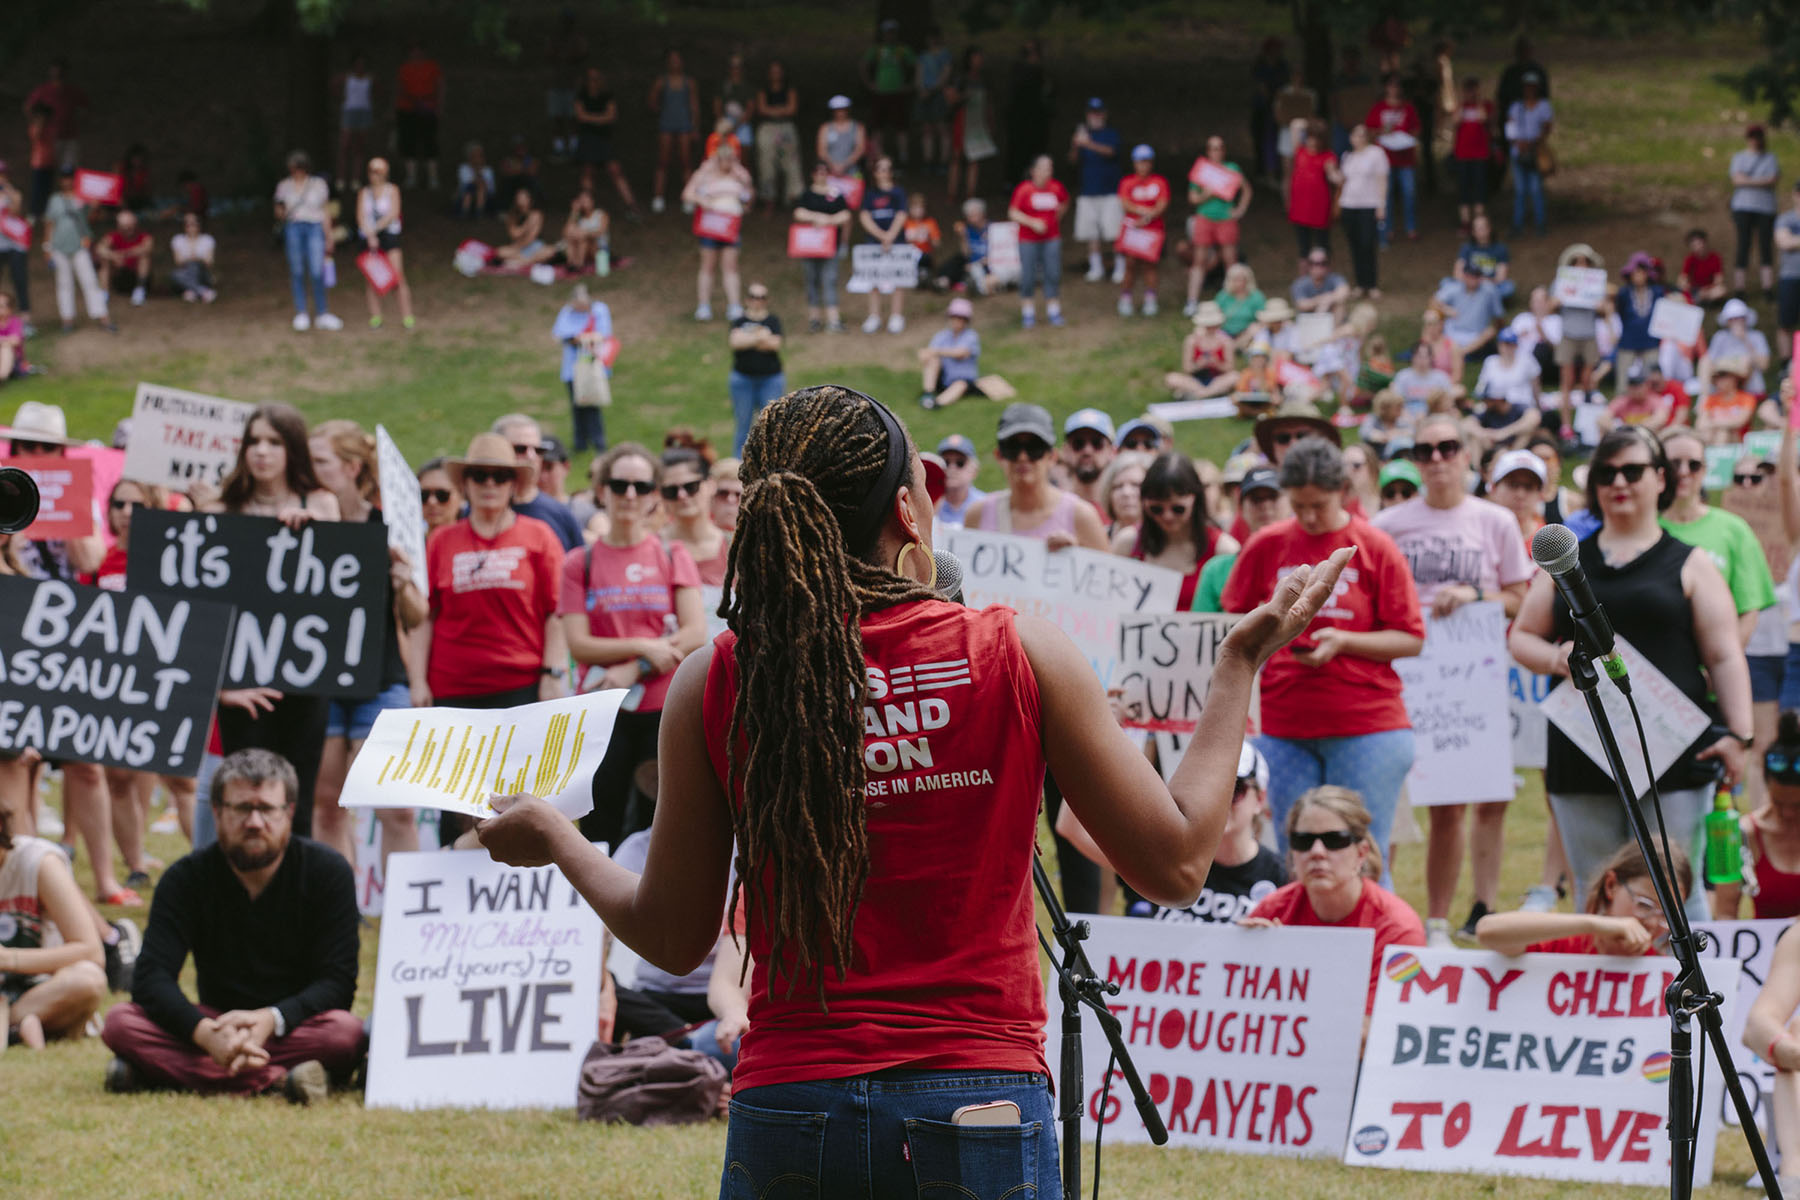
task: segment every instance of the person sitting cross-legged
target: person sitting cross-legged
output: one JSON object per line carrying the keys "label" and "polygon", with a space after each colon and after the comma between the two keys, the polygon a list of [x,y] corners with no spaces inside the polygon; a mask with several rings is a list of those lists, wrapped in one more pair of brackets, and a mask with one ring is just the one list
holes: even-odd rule
{"label": "person sitting cross-legged", "polygon": [[80,1037],[108,991],[99,921],[92,917],[65,858],[53,842],[12,832],[23,825],[16,809],[0,801],[0,1052],[11,1039],[40,1050],[48,1038]]}
{"label": "person sitting cross-legged", "polygon": [[981,348],[979,337],[972,328],[973,306],[967,298],[957,297],[948,304],[948,326],[933,335],[927,346],[919,351],[922,370],[921,406],[929,410],[947,406],[968,395],[1005,402],[1016,395],[1015,389],[999,375],[983,375],[978,367]]}
{"label": "person sitting cross-legged", "polygon": [[[148,1085],[211,1093],[255,1094],[279,1089],[297,1104],[323,1099],[329,1077],[346,1078],[363,1054],[363,1023],[350,1013],[358,969],[358,918],[353,871],[337,851],[289,833],[299,784],[289,762],[264,749],[244,749],[224,758],[210,788],[218,841],[170,866],[155,892],[130,1002],[111,1008],[101,1037],[115,1055],[104,1076],[108,1091],[127,1092]],[[182,993],[178,978],[190,953],[194,957],[199,1005]]]}

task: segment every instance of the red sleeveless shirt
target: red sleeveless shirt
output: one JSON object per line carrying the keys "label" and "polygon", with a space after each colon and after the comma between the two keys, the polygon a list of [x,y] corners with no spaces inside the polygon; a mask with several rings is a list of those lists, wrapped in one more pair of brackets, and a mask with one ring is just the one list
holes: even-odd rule
{"label": "red sleeveless shirt", "polygon": [[[1036,941],[1031,864],[1045,769],[1038,687],[1016,632],[1013,610],[997,607],[977,611],[935,600],[891,607],[864,618],[861,628],[868,675],[864,746],[870,873],[854,926],[852,960],[843,981],[827,969],[823,1013],[815,987],[803,982],[787,998],[785,981],[769,997],[770,932],[764,920],[751,920],[747,938],[754,958],[749,1018],[734,1076],[734,1089],[806,1080],[841,1078],[893,1068],[1048,1073],[1043,1051],[1046,1011]],[[738,681],[733,633],[717,637],[702,708],[709,755],[718,778],[727,780],[726,738]]]}

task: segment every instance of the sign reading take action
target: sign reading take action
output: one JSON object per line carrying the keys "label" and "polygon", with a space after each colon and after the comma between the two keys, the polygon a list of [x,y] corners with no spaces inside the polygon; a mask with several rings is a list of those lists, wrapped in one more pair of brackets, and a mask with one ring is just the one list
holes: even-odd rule
{"label": "sign reading take action", "polygon": [[122,472],[126,479],[185,492],[195,481],[216,486],[236,463],[239,442],[254,406],[216,397],[139,382],[134,403],[131,435]]}

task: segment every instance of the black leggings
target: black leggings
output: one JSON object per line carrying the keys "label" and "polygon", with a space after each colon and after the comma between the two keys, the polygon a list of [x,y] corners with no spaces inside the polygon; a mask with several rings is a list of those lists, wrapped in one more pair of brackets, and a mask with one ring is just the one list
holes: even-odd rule
{"label": "black leggings", "polygon": [[281,755],[294,767],[299,787],[291,831],[303,837],[311,837],[314,795],[326,734],[329,698],[309,695],[285,695],[270,711],[253,716],[240,708],[221,706],[216,715],[222,751],[227,755],[239,750],[252,748],[265,749]]}
{"label": "black leggings", "polygon": [[[1059,834],[1054,834],[1064,909],[1073,913],[1099,913],[1101,874],[1100,867]],[[1053,777],[1046,772],[1044,789],[1044,805],[1052,832],[1063,804],[1063,796]]]}
{"label": "black leggings", "polygon": [[[433,707],[491,710],[509,708],[534,703],[539,700],[539,687],[535,684],[500,692],[437,698]],[[472,828],[476,818],[466,814],[440,811],[438,827],[440,848],[450,847],[461,834]]]}
{"label": "black leggings", "polygon": [[1355,287],[1366,290],[1378,287],[1377,258],[1378,225],[1374,208],[1342,208],[1341,217],[1352,258]]}
{"label": "black leggings", "polygon": [[634,786],[634,776],[639,766],[657,759],[661,712],[631,712],[620,710],[617,715],[605,755],[592,778],[593,809],[579,820],[579,829],[589,842],[605,842],[610,849],[616,849],[630,834],[649,827],[654,812],[655,796],[643,797]]}
{"label": "black leggings", "polygon": [[1744,211],[1733,209],[1731,215],[1736,232],[1735,267],[1741,271],[1748,266],[1752,240],[1756,241],[1760,254],[1760,262],[1766,268],[1774,264],[1773,248],[1774,214]]}

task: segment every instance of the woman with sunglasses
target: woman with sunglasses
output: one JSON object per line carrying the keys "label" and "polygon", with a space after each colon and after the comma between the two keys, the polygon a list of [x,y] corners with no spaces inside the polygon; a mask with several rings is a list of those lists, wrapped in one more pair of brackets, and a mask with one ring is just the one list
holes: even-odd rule
{"label": "woman with sunglasses", "polygon": [[[1747,649],[1759,623],[1759,614],[1776,604],[1773,580],[1767,558],[1754,531],[1742,516],[1704,503],[1703,490],[1706,471],[1705,444],[1693,430],[1679,429],[1663,434],[1662,444],[1675,478],[1674,497],[1660,518],[1661,527],[1687,544],[1707,550],[1730,588],[1737,612],[1736,628]],[[1732,487],[1746,491],[1762,487],[1766,476],[1755,467],[1755,456],[1749,456],[1735,468]],[[1763,701],[1775,702],[1775,685],[1772,680]],[[1763,691],[1753,670],[1753,701]],[[1785,634],[1779,654],[1785,657]]]}
{"label": "woman with sunglasses", "polygon": [[[605,534],[589,546],[571,551],[561,565],[559,612],[578,671],[576,689],[582,693],[620,687],[632,689],[616,718],[612,739],[592,781],[594,808],[580,823],[589,840],[617,846],[626,836],[649,826],[657,789],[653,777],[663,703],[677,664],[704,641],[706,627],[698,573],[685,543],[658,537],[650,522],[665,478],[661,464],[641,445],[623,442],[600,459],[597,470],[609,520]],[[673,450],[684,476],[700,481],[699,455],[691,450]],[[677,494],[703,522],[705,509],[695,492],[676,487]],[[646,763],[653,769],[640,789],[644,802],[634,804],[634,779]]]}
{"label": "woman with sunglasses", "polygon": [[1157,455],[1147,468],[1140,487],[1142,522],[1136,529],[1121,529],[1113,535],[1113,551],[1118,554],[1177,571],[1183,577],[1175,611],[1189,612],[1202,567],[1217,554],[1235,554],[1239,545],[1210,519],[1206,502],[1208,494],[1191,459],[1177,451]]}
{"label": "woman with sunglasses", "polygon": [[[1482,918],[1475,933],[1481,947],[1511,956],[1527,953],[1550,953],[1625,956],[1654,955],[1668,935],[1668,923],[1651,880],[1651,869],[1635,839],[1620,846],[1601,866],[1588,893],[1583,913],[1521,911],[1491,914]],[[1686,903],[1693,888],[1693,870],[1688,856],[1680,842],[1670,842],[1670,858],[1663,858],[1660,842],[1656,846],[1659,867]]]}
{"label": "woman with sunglasses", "polygon": [[429,460],[420,466],[417,472],[417,478],[421,491],[421,503],[427,538],[434,532],[458,520],[461,503],[446,467],[446,459],[440,456]]}
{"label": "woman with sunglasses", "polygon": [[[1444,619],[1467,603],[1497,601],[1508,618],[1517,612],[1536,569],[1527,552],[1516,518],[1497,504],[1468,494],[1469,459],[1458,421],[1449,414],[1434,414],[1420,422],[1409,455],[1422,474],[1422,496],[1380,512],[1373,519],[1374,526],[1390,535],[1409,565],[1420,601],[1432,618]],[[1468,822],[1467,804],[1430,804],[1427,866],[1427,930],[1433,946],[1450,945],[1449,912],[1463,864],[1466,830],[1474,884],[1474,907],[1461,932],[1469,938],[1482,915],[1497,908],[1506,816],[1512,793],[1510,777],[1496,783],[1489,802],[1476,805],[1473,822]]]}
{"label": "woman with sunglasses", "polygon": [[[1696,835],[1713,796],[1720,766],[1727,786],[1737,783],[1754,730],[1749,677],[1731,592],[1710,554],[1681,542],[1659,524],[1660,513],[1673,501],[1678,481],[1659,440],[1653,433],[1629,426],[1610,431],[1595,450],[1588,476],[1588,508],[1602,518],[1599,530],[1579,542],[1579,562],[1614,631],[1715,722],[1662,773],[1658,785],[1670,839],[1685,845]],[[1545,784],[1577,888],[1592,886],[1606,859],[1631,833],[1610,777],[1553,724],[1549,731]],[[1546,574],[1537,574],[1508,636],[1513,659],[1530,672],[1567,678],[1575,630],[1567,609]],[[1705,919],[1704,905],[1689,898],[1691,916]],[[1652,808],[1644,813],[1654,829],[1657,816]]]}
{"label": "woman with sunglasses", "polygon": [[723,586],[731,538],[710,519],[715,485],[709,477],[705,461],[697,451],[681,447],[664,450],[661,461],[659,489],[668,522],[664,532],[669,541],[685,547],[697,571],[700,586],[717,588]]}
{"label": "woman with sunglasses", "polygon": [[1270,800],[1279,830],[1302,793],[1326,783],[1357,791],[1370,813],[1376,846],[1386,858],[1399,792],[1413,761],[1413,734],[1392,660],[1419,654],[1425,631],[1417,592],[1408,565],[1389,535],[1344,508],[1345,473],[1339,448],[1320,437],[1305,437],[1288,448],[1278,478],[1294,515],[1249,536],[1220,598],[1225,612],[1247,612],[1274,593],[1288,568],[1354,546],[1355,573],[1346,572],[1332,601],[1306,636],[1276,654],[1263,672],[1261,702],[1263,733],[1256,743],[1271,767]]}
{"label": "woman with sunglasses", "polygon": [[1371,813],[1355,790],[1326,784],[1309,789],[1295,800],[1284,824],[1288,868],[1292,880],[1261,901],[1238,923],[1249,928],[1296,927],[1368,928],[1374,930],[1374,950],[1365,1008],[1365,1033],[1387,947],[1395,945],[1424,946],[1426,937],[1418,916],[1402,898],[1381,885],[1383,858]]}
{"label": "woman with sunglasses", "polygon": [[[1740,818],[1744,880],[1750,883],[1754,919],[1791,919],[1800,915],[1800,712],[1782,712],[1766,752],[1761,757],[1762,776],[1766,787],[1766,797],[1749,813]],[[1739,915],[1742,881],[1712,885],[1712,913],[1716,919],[1736,920]]]}
{"label": "woman with sunglasses", "polygon": [[[739,1045],[721,1195],[736,1194],[738,1181],[790,1180],[794,1194],[886,1197],[935,1190],[986,1196],[1054,1186],[1057,1156],[1044,1043],[1045,1007],[1032,915],[1031,860],[1046,765],[1057,773],[1102,852],[1151,901],[1184,908],[1199,896],[1229,807],[1254,670],[1319,610],[1349,555],[1297,567],[1271,605],[1247,616],[1228,635],[1197,733],[1169,788],[1115,722],[1089,663],[1054,626],[998,606],[980,610],[944,603],[934,590],[933,512],[918,451],[892,411],[857,392],[827,384],[778,399],[753,428],[744,459],[745,498],[728,581],[731,631],[685,657],[670,685],[661,732],[660,795],[643,873],[613,864],[547,803],[530,797],[502,798],[479,837],[501,862],[556,863],[619,939],[661,970],[688,973],[718,944],[720,918],[739,898],[728,877],[736,855],[753,967],[748,1029]],[[987,1101],[1016,1105],[1006,1124],[972,1129],[950,1120],[958,1108]]]}
{"label": "woman with sunglasses", "polygon": [[1072,493],[1057,487],[1051,480],[1052,452],[1057,440],[1050,414],[1040,406],[1019,402],[1006,406],[998,422],[996,457],[1001,463],[1009,488],[974,501],[964,518],[965,528],[1041,538],[1052,551],[1078,545],[1104,552],[1111,549],[1097,511]]}

